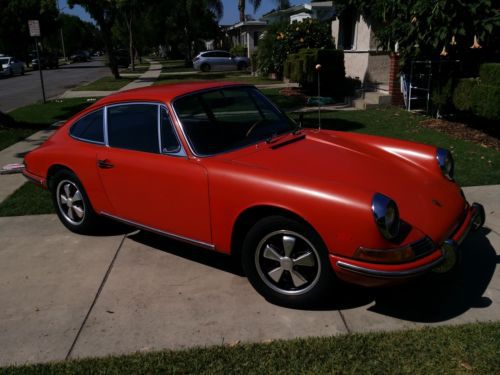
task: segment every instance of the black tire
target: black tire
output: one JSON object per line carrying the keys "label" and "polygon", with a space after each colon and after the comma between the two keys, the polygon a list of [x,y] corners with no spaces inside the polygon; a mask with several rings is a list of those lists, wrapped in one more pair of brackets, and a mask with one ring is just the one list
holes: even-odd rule
{"label": "black tire", "polygon": [[50,188],[54,207],[59,218],[66,227],[73,232],[81,234],[90,234],[94,233],[97,227],[99,217],[94,211],[82,184],[75,174],[68,170],[61,170],[54,175],[50,180]]}
{"label": "black tire", "polygon": [[20,74],[23,75],[25,74],[25,71],[23,67]]}
{"label": "black tire", "polygon": [[270,302],[280,305],[294,307],[305,307],[317,304],[335,284],[336,279],[330,263],[326,247],[317,233],[307,225],[295,220],[280,216],[270,216],[259,221],[250,229],[244,241],[242,255],[242,264],[249,281],[258,292]]}
{"label": "black tire", "polygon": [[210,64],[206,63],[205,63],[201,65],[201,71],[204,72],[208,72],[212,69],[211,68]]}
{"label": "black tire", "polygon": [[246,70],[248,67],[248,65],[244,62],[239,62],[237,66],[238,70]]}

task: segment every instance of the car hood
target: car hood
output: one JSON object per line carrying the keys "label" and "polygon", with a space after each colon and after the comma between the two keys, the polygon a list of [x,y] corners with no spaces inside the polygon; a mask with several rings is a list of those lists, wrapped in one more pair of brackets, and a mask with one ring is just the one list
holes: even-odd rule
{"label": "car hood", "polygon": [[[465,204],[459,186],[443,177],[436,163],[434,147],[386,138],[349,133],[306,130],[303,135],[285,136],[273,143],[260,146],[250,153],[239,153],[232,158],[232,162],[254,168],[271,170],[275,175],[299,175],[304,183],[313,185],[316,180],[331,181],[333,186],[340,184],[354,189],[367,191],[371,194],[378,192],[387,195],[397,202],[403,219],[428,234],[442,232],[445,227],[453,226],[463,212]],[[441,224],[436,226],[436,217],[441,218]]]}

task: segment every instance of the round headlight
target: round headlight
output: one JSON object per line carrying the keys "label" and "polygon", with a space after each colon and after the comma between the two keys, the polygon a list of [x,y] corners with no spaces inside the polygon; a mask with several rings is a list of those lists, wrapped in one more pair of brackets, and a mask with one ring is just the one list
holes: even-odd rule
{"label": "round headlight", "polygon": [[390,198],[380,193],[376,193],[373,198],[372,203],[372,210],[376,224],[380,232],[386,239],[391,240],[398,236],[400,227],[400,221],[398,208],[395,202]]}
{"label": "round headlight", "polygon": [[438,148],[437,151],[436,155],[436,159],[441,170],[444,176],[450,180],[453,180],[454,172],[454,162],[453,158],[451,154],[448,150],[440,148]]}

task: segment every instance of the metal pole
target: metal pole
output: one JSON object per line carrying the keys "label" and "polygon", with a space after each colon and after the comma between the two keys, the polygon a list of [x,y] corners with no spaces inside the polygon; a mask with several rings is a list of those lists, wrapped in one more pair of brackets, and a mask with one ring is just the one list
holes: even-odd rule
{"label": "metal pole", "polygon": [[38,41],[36,36],[35,39],[35,45],[38,62],[38,68],[40,76],[42,92],[43,100],[44,105],[46,102],[45,92],[44,85],[42,70],[41,65],[40,56],[39,58]]}
{"label": "metal pole", "polygon": [[321,130],[321,112],[320,108],[321,102],[320,103],[321,98],[320,93],[320,69],[321,68],[317,69],[318,79],[318,130]]}

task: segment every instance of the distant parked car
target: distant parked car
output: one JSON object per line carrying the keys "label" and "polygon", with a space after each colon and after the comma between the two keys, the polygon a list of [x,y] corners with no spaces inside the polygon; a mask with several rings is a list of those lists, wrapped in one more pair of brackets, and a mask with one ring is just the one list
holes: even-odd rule
{"label": "distant parked car", "polygon": [[70,57],[71,62],[83,62],[90,61],[90,56],[84,51],[75,51]]}
{"label": "distant parked car", "polygon": [[43,70],[48,68],[52,69],[56,68],[55,69],[59,68],[59,60],[57,55],[42,55],[44,56],[40,56],[40,61],[36,58],[32,59],[31,65],[32,64],[32,69],[36,70],[40,68]]}
{"label": "distant parked car", "polygon": [[235,56],[226,51],[213,50],[215,51],[207,51],[199,53],[193,60],[193,67],[198,70],[205,72],[213,71],[236,70],[243,70],[247,68],[250,64],[249,58],[240,56]]}
{"label": "distant parked car", "polygon": [[0,71],[0,75],[5,76],[12,76],[16,74],[24,75],[25,71],[24,62],[20,61],[13,57],[7,56],[0,56],[0,64],[1,68]]}

